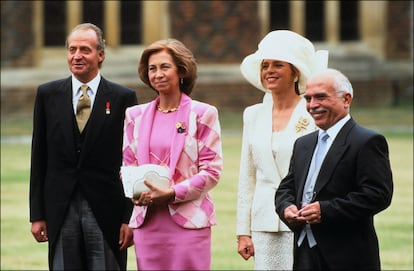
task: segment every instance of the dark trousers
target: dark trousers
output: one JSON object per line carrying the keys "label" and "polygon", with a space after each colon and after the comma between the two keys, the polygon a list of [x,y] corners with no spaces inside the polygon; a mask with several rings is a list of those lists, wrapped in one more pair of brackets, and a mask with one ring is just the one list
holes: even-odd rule
{"label": "dark trousers", "polygon": [[317,245],[311,248],[309,246],[307,238],[305,238],[300,246],[296,249],[294,257],[293,270],[330,270],[324,258]]}
{"label": "dark trousers", "polygon": [[121,268],[104,237],[88,203],[78,191],[74,196],[72,200],[66,217],[57,240],[53,258],[53,270],[115,270],[126,269],[126,250],[122,253],[125,253],[125,262]]}

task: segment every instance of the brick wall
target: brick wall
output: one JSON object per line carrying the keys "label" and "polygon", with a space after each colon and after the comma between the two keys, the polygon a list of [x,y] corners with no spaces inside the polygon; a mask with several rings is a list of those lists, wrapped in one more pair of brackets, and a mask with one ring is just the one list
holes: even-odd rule
{"label": "brick wall", "polygon": [[409,34],[409,29],[411,28],[412,20],[412,1],[388,1],[387,18],[387,32],[386,55],[387,59],[412,59],[413,33]]}
{"label": "brick wall", "polygon": [[[263,92],[255,88],[246,82],[218,83],[205,83],[203,82],[196,85],[191,97],[200,101],[206,102],[215,106],[221,111],[232,112],[241,112],[248,106],[260,102],[263,97]],[[395,82],[388,80],[362,81],[352,81],[354,92],[354,99],[353,104],[358,106],[395,105],[396,102],[404,102],[396,100],[395,93],[393,86]],[[25,88],[13,87],[2,89],[1,96],[1,117],[32,115],[35,95],[37,85],[31,88]],[[145,86],[127,85],[129,87],[136,90],[139,103],[144,103],[152,100],[157,95],[154,91]],[[399,82],[406,84],[405,89],[411,81]],[[404,85],[398,88],[403,89]]]}
{"label": "brick wall", "polygon": [[[199,64],[215,63],[228,64],[240,63],[245,56],[255,51],[257,47],[257,42],[261,39],[258,14],[257,1],[171,1],[169,6],[170,10],[172,36],[184,42],[193,52]],[[378,69],[388,65],[384,63],[376,63],[371,67],[358,68],[361,61],[366,64],[370,61],[359,58],[352,61],[348,55],[343,59],[337,60],[337,67],[349,76],[354,87],[355,95],[354,105],[393,105],[404,99],[412,101],[413,81],[412,72],[408,75],[401,73],[410,69],[394,68]],[[32,23],[32,1],[1,1],[1,61],[2,67],[24,67],[31,66],[33,60],[32,51],[33,34],[30,30]],[[241,111],[247,106],[261,101],[263,93],[255,89],[243,79],[237,81],[227,82],[214,79],[207,81],[198,81],[192,97],[217,106],[220,110]],[[388,1],[387,38],[387,57],[391,60],[403,60],[412,59],[412,34],[406,32],[410,30],[412,1]],[[37,85],[22,87],[5,87],[2,83],[1,94],[1,115],[32,114],[34,97]],[[140,103],[151,100],[156,94],[145,86],[130,85],[136,90]],[[335,64],[331,59],[330,63]]]}
{"label": "brick wall", "polygon": [[[191,95],[192,98],[215,106],[221,110],[233,112],[242,111],[247,106],[261,101],[263,97],[263,92],[255,88],[246,82],[241,82],[237,83],[197,83]],[[156,95],[155,91],[145,86],[141,86],[137,88],[135,87],[139,103],[143,103],[151,101]]]}
{"label": "brick wall", "polygon": [[11,67],[23,67],[32,66],[34,61],[33,50],[34,45],[33,42],[33,32],[31,27],[33,22],[33,15],[32,17],[33,7],[31,1],[1,1],[1,65]]}
{"label": "brick wall", "polygon": [[245,56],[255,51],[257,47],[257,43],[260,39],[260,30],[258,14],[258,5],[256,1],[170,1],[169,6],[169,10],[171,22],[171,36],[180,40],[194,53],[199,63],[240,63]]}

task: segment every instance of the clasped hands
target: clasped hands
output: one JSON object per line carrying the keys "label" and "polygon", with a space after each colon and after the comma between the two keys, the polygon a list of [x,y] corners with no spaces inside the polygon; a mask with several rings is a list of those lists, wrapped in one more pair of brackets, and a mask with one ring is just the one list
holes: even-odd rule
{"label": "clasped hands", "polygon": [[288,206],[284,211],[284,216],[288,223],[293,225],[306,223],[307,224],[317,224],[321,222],[321,214],[320,205],[319,201],[317,201],[304,205],[299,211],[296,206],[292,204],[292,205]]}
{"label": "clasped hands", "polygon": [[174,199],[175,195],[175,191],[174,189],[170,187],[171,188],[164,189],[154,185],[149,181],[148,180],[144,180],[145,185],[151,190],[143,192],[137,197],[135,197],[131,200],[133,201],[134,205],[143,206],[148,206],[154,204],[159,205],[163,203],[168,202]]}

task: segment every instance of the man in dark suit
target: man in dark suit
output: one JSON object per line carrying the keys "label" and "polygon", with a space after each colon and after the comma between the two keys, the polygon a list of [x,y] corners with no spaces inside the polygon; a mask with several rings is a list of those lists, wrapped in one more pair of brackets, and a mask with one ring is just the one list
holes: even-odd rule
{"label": "man in dark suit", "polygon": [[[289,173],[282,181],[275,194],[275,203],[277,215],[294,231],[295,241],[293,270],[355,270],[359,269],[380,270],[379,246],[374,226],[374,215],[387,208],[391,202],[393,191],[393,184],[389,158],[388,145],[385,138],[380,134],[360,126],[350,117],[349,111],[353,95],[351,83],[343,74],[336,70],[327,69],[312,76],[308,81],[304,97],[307,103],[307,109],[314,119],[320,130],[297,139],[291,159]],[[317,157],[323,162],[319,166]],[[323,139],[318,142],[318,137]],[[328,136],[322,136],[326,132]]]}
{"label": "man in dark suit", "polygon": [[[30,220],[32,224],[31,231],[35,239],[39,242],[49,241],[49,269],[96,270],[125,270],[127,249],[132,243],[132,231],[128,226],[133,206],[131,200],[125,197],[119,173],[122,157],[123,127],[125,108],[137,104],[136,93],[130,89],[104,79],[100,74],[99,70],[105,57],[105,44],[101,29],[92,24],[86,23],[75,27],[68,36],[66,43],[68,51],[67,59],[72,76],[68,78],[45,83],[38,87],[34,110],[30,184]],[[82,85],[87,85],[84,92],[79,90]]]}

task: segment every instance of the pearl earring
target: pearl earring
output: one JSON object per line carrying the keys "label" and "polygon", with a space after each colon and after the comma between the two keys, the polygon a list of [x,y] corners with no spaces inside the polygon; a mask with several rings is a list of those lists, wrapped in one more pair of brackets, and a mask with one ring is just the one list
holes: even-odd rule
{"label": "pearl earring", "polygon": [[298,76],[295,76],[294,80],[295,84],[298,80]]}
{"label": "pearl earring", "polygon": [[182,86],[183,83],[183,78],[180,78],[180,82]]}

